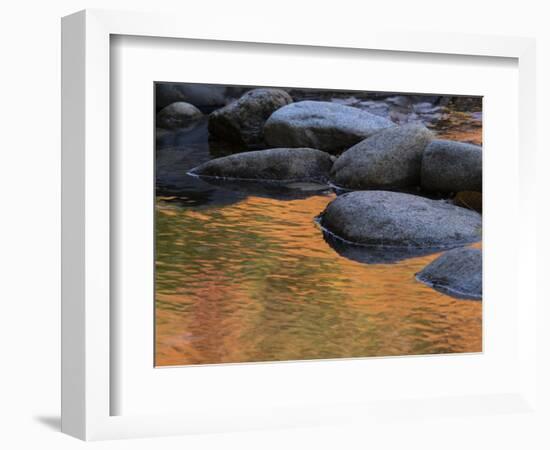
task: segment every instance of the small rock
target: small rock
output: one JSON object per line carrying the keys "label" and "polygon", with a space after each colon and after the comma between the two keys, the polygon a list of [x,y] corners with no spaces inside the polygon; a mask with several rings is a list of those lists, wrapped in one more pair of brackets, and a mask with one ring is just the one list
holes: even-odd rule
{"label": "small rock", "polygon": [[442,111],[442,107],[432,105],[431,103],[423,102],[424,103],[420,103],[413,105],[413,109],[416,113],[421,114],[430,114],[439,113]]}
{"label": "small rock", "polygon": [[400,95],[396,96],[394,96],[386,98],[386,102],[392,104],[396,106],[404,107],[408,107],[411,103],[411,98],[406,96]]}
{"label": "small rock", "polygon": [[481,147],[474,145],[460,142],[444,140],[435,140],[428,145],[422,158],[421,185],[425,190],[436,192],[482,191],[482,154]]}
{"label": "small rock", "polygon": [[271,149],[246,152],[231,155],[211,160],[191,170],[189,174],[198,176],[245,180],[278,181],[290,182],[295,181],[311,181],[326,182],[333,162],[329,154],[315,149],[307,148],[276,148]]}
{"label": "small rock", "polygon": [[389,189],[415,186],[420,183],[420,172],[423,152],[425,148],[433,138],[433,134],[423,125],[409,124],[384,130],[362,141],[343,153],[336,161],[331,172],[331,182],[341,188],[356,190],[363,189]]}
{"label": "small rock", "polygon": [[356,191],[339,196],[329,204],[323,213],[318,217],[318,221],[323,228],[337,237],[352,244],[392,247],[429,248],[438,248],[453,247],[481,240],[481,216],[476,212],[441,201],[433,200],[409,194],[384,191]]}
{"label": "small rock", "polygon": [[157,127],[168,129],[184,128],[202,116],[201,111],[191,104],[184,102],[175,102],[165,107],[157,114],[156,123]]}
{"label": "small rock", "polygon": [[265,124],[264,133],[267,143],[272,146],[289,147],[311,147],[334,153],[340,152],[381,130],[395,126],[392,122],[382,117],[367,112],[357,108],[330,102],[312,101],[300,101],[286,106],[274,112]]}
{"label": "small rock", "polygon": [[433,261],[420,272],[416,276],[418,280],[446,294],[460,298],[481,300],[482,296],[482,254],[481,250],[472,248],[458,248],[446,252]]}
{"label": "small rock", "polygon": [[263,133],[263,127],[267,119],[278,109],[293,102],[288,92],[278,89],[261,88],[249,91],[237,100],[224,107],[213,112],[209,118],[209,131],[211,138],[240,144],[250,148],[256,147],[264,144]]}
{"label": "small rock", "polygon": [[334,103],[340,104],[342,105],[353,106],[359,103],[358,99],[352,96],[353,97],[341,98],[333,98],[331,101]]}

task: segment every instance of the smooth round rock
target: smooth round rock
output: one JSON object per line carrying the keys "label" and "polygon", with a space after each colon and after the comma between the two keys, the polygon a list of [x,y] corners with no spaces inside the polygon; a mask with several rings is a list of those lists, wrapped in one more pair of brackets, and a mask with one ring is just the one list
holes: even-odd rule
{"label": "smooth round rock", "polygon": [[278,148],[246,152],[231,155],[211,160],[193,169],[189,173],[196,176],[249,180],[278,181],[326,181],[333,163],[331,156],[324,152],[309,148]]}
{"label": "smooth round rock", "polygon": [[432,287],[437,290],[456,297],[471,299],[482,299],[482,254],[481,250],[472,248],[458,248],[446,252],[433,261],[420,272],[416,276],[418,280]]}
{"label": "smooth round rock", "polygon": [[479,213],[442,201],[433,200],[409,194],[385,191],[355,191],[339,196],[330,203],[318,219],[321,226],[336,237],[353,244],[395,247],[428,248],[440,248],[451,247],[481,240],[482,221]]}
{"label": "smooth round rock", "polygon": [[446,192],[473,191],[482,192],[482,147],[466,143],[446,140],[435,140],[427,146],[422,159],[421,182],[423,189],[436,192]]}
{"label": "smooth round rock", "polygon": [[422,125],[410,124],[384,130],[358,143],[343,153],[336,161],[331,172],[331,182],[338,187],[355,190],[366,189],[390,189],[420,185],[420,175],[423,151],[433,138],[432,132]]}
{"label": "smooth round rock", "polygon": [[362,140],[385,128],[393,127],[394,123],[385,118],[361,110],[357,108],[330,102],[316,101],[300,101],[286,106],[274,112],[265,124],[264,131],[266,141],[270,146],[285,147],[311,147],[333,153],[338,153],[343,151]]}
{"label": "smooth round rock", "polygon": [[292,102],[292,99],[288,93],[279,89],[260,88],[249,91],[237,100],[220,109],[213,112],[209,118],[209,134],[212,139],[236,143],[250,148],[264,144],[263,131],[264,124],[274,111]]}
{"label": "smooth round rock", "polygon": [[160,128],[169,129],[183,128],[189,125],[203,115],[201,111],[193,105],[185,102],[175,102],[163,108],[157,115],[156,122],[156,126]]}

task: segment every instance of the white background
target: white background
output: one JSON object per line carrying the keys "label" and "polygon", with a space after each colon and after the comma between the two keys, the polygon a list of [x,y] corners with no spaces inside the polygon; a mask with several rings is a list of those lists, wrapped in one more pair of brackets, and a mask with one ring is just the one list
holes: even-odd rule
{"label": "white background", "polygon": [[[347,27],[368,27],[371,21],[410,29],[538,36],[539,156],[539,178],[545,179],[549,164],[550,142],[545,134],[550,120],[546,105],[549,101],[550,59],[550,35],[547,31],[549,14],[542,9],[543,2],[469,1],[453,2],[429,1],[355,2],[342,0],[324,5],[319,1],[305,2],[279,0],[259,7],[259,2],[232,1],[206,2],[191,6],[181,1],[70,1],[44,2],[23,1],[3,7],[0,22],[2,67],[0,71],[1,129],[0,135],[2,211],[0,299],[4,307],[0,316],[0,331],[2,339],[2,369],[0,377],[0,445],[4,448],[80,448],[86,445],[59,433],[59,322],[60,302],[59,259],[60,51],[59,17],[79,9],[93,7],[142,10],[175,10],[192,20],[204,20],[205,27],[214,26],[217,20],[231,21],[264,20],[280,24],[282,34],[287,26],[306,27],[309,21],[326,23],[328,33],[335,33]],[[382,423],[374,429],[346,428],[283,430],[279,432],[260,432],[88,444],[103,448],[213,448],[377,448],[499,448],[545,448],[536,430],[539,425],[511,415],[470,419],[432,419],[430,423],[404,422],[400,428]],[[541,183],[539,204],[546,220],[540,229],[548,228],[548,188]],[[540,233],[539,256],[548,254],[548,239]]]}

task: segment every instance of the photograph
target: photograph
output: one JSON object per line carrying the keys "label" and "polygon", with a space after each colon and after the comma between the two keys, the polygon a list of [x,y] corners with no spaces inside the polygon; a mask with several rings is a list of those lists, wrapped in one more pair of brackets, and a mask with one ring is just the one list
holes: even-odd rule
{"label": "photograph", "polygon": [[389,92],[281,86],[251,86],[193,83],[172,80],[155,82],[153,112],[155,169],[154,238],[155,254],[154,331],[155,367],[475,353],[483,352],[482,251],[482,139],[483,97],[441,93]]}

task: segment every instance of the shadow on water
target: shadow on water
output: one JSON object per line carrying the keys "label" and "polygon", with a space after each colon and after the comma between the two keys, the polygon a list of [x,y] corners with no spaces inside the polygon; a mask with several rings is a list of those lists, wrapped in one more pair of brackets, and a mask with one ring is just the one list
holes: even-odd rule
{"label": "shadow on water", "polygon": [[371,246],[356,245],[346,242],[321,228],[321,232],[325,241],[335,252],[344,257],[353,261],[365,264],[393,264],[406,259],[430,255],[441,252],[448,249],[436,248],[393,247]]}
{"label": "shadow on water", "polygon": [[328,185],[311,182],[273,182],[217,178],[213,177],[197,177],[202,181],[224,190],[258,197],[269,198],[282,201],[289,200],[304,199],[314,195],[330,194],[332,190]]}
{"label": "shadow on water", "polygon": [[198,178],[186,174],[189,170],[211,159],[210,150],[208,140],[207,119],[202,119],[189,127],[172,131],[166,130],[158,130],[156,139],[155,170],[157,196],[166,197],[166,200],[185,206],[220,206],[229,205],[241,201],[248,196],[244,193],[221,189]]}

